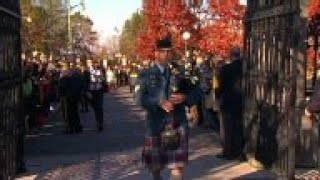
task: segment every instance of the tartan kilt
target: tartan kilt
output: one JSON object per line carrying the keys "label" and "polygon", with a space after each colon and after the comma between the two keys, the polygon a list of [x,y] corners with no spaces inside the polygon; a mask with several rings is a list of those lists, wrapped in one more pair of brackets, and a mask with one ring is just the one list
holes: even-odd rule
{"label": "tartan kilt", "polygon": [[164,168],[166,166],[171,169],[179,167],[183,167],[187,164],[188,160],[188,134],[186,129],[182,127],[181,126],[178,130],[180,137],[180,145],[178,149],[176,150],[166,150],[162,148],[161,144],[161,140],[160,136],[147,136],[145,137],[144,146],[142,152],[142,160],[145,165],[148,169],[155,170],[160,168]]}

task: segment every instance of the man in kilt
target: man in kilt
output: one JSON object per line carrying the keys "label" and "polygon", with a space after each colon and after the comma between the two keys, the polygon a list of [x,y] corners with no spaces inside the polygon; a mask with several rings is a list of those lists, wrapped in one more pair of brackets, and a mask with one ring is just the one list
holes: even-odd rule
{"label": "man in kilt", "polygon": [[169,63],[172,58],[172,45],[170,36],[157,41],[155,56],[156,58],[154,65],[148,69],[140,73],[135,90],[136,94],[135,98],[138,105],[142,106],[147,111],[146,124],[147,128],[142,156],[142,160],[153,176],[155,180],[161,179],[161,171],[167,166],[171,171],[172,179],[183,179],[183,171],[188,159],[188,123],[186,115],[185,106],[191,106],[201,99],[199,91],[195,88],[191,87],[187,81],[183,81],[183,76],[174,75],[173,71],[170,70]]}

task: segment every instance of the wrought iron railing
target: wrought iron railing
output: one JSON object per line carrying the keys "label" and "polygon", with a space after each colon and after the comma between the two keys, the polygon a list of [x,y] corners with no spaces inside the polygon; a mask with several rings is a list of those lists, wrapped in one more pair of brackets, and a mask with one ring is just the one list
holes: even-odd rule
{"label": "wrought iron railing", "polygon": [[19,144],[17,143],[22,131],[20,120],[21,110],[21,75],[20,30],[20,21],[21,17],[20,15],[19,0],[7,0],[5,1],[0,1],[0,98],[1,102],[0,105],[0,178],[5,180],[14,178],[18,166],[19,166],[21,154],[17,154]]}
{"label": "wrought iron railing", "polygon": [[248,14],[246,22],[246,39],[245,43],[246,55],[245,75],[244,79],[245,103],[244,119],[246,142],[246,151],[247,155],[259,161],[264,165],[274,169],[278,174],[280,178],[289,179],[294,178],[296,158],[296,144],[298,140],[298,133],[301,125],[297,122],[300,118],[303,111],[303,107],[305,86],[305,58],[306,50],[303,44],[306,36],[306,24],[301,14],[301,8],[300,1],[284,0],[257,0],[255,1],[248,1]]}

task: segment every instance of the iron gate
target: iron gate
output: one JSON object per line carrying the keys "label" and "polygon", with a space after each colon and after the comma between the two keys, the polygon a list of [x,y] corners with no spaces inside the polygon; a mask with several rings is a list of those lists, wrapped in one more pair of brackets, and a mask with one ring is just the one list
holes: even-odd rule
{"label": "iron gate", "polygon": [[280,177],[294,179],[295,161],[295,143],[297,131],[300,127],[298,121],[302,114],[305,95],[305,70],[306,48],[305,41],[307,26],[306,27],[305,10],[308,3],[307,0],[299,2],[299,0],[253,0],[248,2],[248,7],[246,23],[246,37],[245,42],[246,62],[244,68],[244,97],[245,101],[244,120],[244,129],[246,141],[245,151],[249,159],[255,159],[262,163],[263,165],[274,169]]}
{"label": "iron gate", "polygon": [[17,160],[19,156],[17,156],[17,146],[18,138],[21,133],[20,129],[18,128],[20,116],[21,115],[20,108],[21,75],[20,30],[20,13],[19,0],[7,0],[3,1],[0,1],[0,179],[13,179],[17,166]]}

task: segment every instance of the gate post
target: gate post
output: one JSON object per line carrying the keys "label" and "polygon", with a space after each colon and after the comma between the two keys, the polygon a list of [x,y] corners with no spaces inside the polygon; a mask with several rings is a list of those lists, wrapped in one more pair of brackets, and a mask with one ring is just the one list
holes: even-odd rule
{"label": "gate post", "polygon": [[245,44],[247,57],[244,69],[244,89],[245,99],[244,120],[246,140],[246,154],[257,160],[262,164],[275,170],[281,179],[294,179],[295,171],[295,167],[299,153],[296,147],[296,143],[300,141],[299,135],[301,124],[301,116],[304,112],[305,96],[306,56],[306,43],[305,45],[307,27],[306,14],[306,10],[310,0],[304,0],[292,1],[288,0],[278,1],[271,1],[263,0],[261,1],[248,1],[248,17],[246,21],[246,39]]}
{"label": "gate post", "polygon": [[19,135],[22,133],[19,128],[20,122],[24,120],[21,117],[21,79],[22,81],[21,54],[20,29],[21,25],[20,2],[19,0],[0,1],[0,68],[0,98],[1,102],[0,105],[0,179],[10,180],[13,179],[16,173],[18,160],[19,157],[17,153],[18,152],[17,143],[23,143],[23,139]]}

